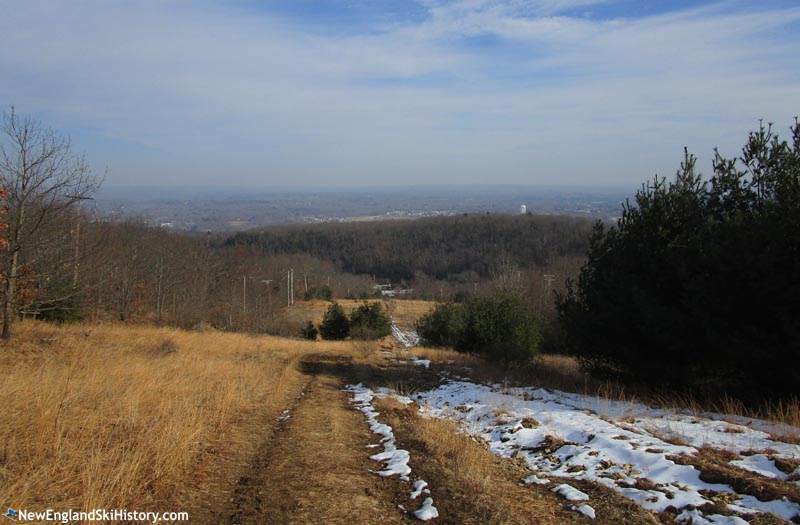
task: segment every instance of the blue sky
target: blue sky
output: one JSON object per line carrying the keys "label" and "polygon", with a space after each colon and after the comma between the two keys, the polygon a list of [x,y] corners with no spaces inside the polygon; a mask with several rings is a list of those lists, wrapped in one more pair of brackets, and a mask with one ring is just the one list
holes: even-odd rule
{"label": "blue sky", "polygon": [[679,163],[684,145],[699,156],[706,175],[715,145],[726,155],[735,155],[759,120],[772,122],[783,135],[800,109],[800,5],[796,1],[470,0],[194,0],[139,1],[77,0],[68,2],[0,0],[0,105],[31,114],[68,135],[100,173],[108,168],[107,185],[178,184],[226,185],[256,188],[460,183],[610,185],[637,187],[656,173],[671,177]]}

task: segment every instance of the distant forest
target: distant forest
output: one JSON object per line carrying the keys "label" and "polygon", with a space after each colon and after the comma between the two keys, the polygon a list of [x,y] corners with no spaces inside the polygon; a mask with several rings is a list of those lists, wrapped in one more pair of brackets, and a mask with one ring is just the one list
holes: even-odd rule
{"label": "distant forest", "polygon": [[377,278],[394,281],[409,281],[424,276],[438,280],[458,281],[473,277],[479,279],[490,277],[501,262],[521,267],[546,266],[556,259],[568,257],[582,257],[586,252],[593,222],[587,219],[562,216],[537,215],[462,214],[458,216],[405,220],[309,225],[291,225],[235,234],[223,242],[224,247],[245,246],[259,250],[263,255],[302,254],[333,262],[346,273],[373,275]]}

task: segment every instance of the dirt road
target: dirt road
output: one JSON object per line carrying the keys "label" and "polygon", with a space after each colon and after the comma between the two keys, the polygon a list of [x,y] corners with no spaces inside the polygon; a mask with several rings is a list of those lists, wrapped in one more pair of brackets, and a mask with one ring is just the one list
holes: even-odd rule
{"label": "dirt road", "polygon": [[[367,363],[355,362],[351,356],[309,355],[299,365],[307,380],[303,388],[271,434],[265,437],[250,465],[233,490],[229,508],[216,516],[216,522],[240,525],[325,523],[355,525],[420,523],[412,512],[420,507],[421,499],[410,500],[411,482],[421,476],[427,481],[435,503],[443,512],[429,524],[476,524],[577,525],[585,522],[565,502],[543,487],[521,485],[521,481],[529,472],[519,465],[493,456],[479,444],[449,428],[438,430],[421,421],[413,408],[378,405],[381,420],[394,426],[398,446],[411,451],[412,480],[402,481],[398,476],[381,477],[374,472],[382,467],[370,458],[376,449],[367,447],[379,440],[370,430],[362,413],[354,410],[348,394],[341,389],[347,384],[363,382],[373,386],[402,384],[422,387],[438,380],[421,368],[377,360]],[[650,523],[652,517],[633,514],[629,521],[615,511],[613,522],[599,518],[594,523]],[[439,441],[449,443],[443,449]]]}
{"label": "dirt road", "polygon": [[326,523],[330,524],[405,523],[403,514],[393,503],[394,484],[375,475],[368,470],[376,465],[368,458],[367,447],[372,437],[361,415],[350,408],[346,394],[342,390],[341,373],[346,373],[347,363],[345,358],[310,356],[300,366],[309,379],[305,387],[273,435],[264,441],[248,473],[240,479],[234,494],[234,506],[227,522],[241,525]]}

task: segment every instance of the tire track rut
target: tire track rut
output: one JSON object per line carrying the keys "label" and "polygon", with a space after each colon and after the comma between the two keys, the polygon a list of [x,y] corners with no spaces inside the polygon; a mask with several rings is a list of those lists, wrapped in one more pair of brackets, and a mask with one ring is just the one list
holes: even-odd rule
{"label": "tire track rut", "polygon": [[225,523],[241,525],[322,523],[336,524],[407,523],[407,519],[394,503],[398,483],[380,478],[368,471],[375,465],[368,457],[366,446],[372,438],[361,414],[351,409],[345,393],[341,391],[350,366],[349,357],[313,355],[305,358],[299,366],[310,377],[302,393],[290,410],[288,419],[277,423],[273,434],[264,440],[248,472],[238,481]]}

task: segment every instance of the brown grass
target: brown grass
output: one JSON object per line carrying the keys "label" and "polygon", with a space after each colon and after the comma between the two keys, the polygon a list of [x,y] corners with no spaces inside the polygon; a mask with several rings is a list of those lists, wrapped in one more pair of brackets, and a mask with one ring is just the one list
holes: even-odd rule
{"label": "brown grass", "polygon": [[430,301],[397,299],[385,300],[385,305],[389,313],[397,325],[404,328],[413,329],[418,319],[432,310],[437,303]]}
{"label": "brown grass", "polygon": [[553,523],[572,524],[582,523],[580,517],[567,509],[556,497],[545,488],[520,486],[520,482],[529,472],[518,463],[498,458],[486,450],[482,444],[459,432],[453,421],[421,418],[415,410],[390,399],[382,399],[375,403],[382,415],[381,419],[393,426],[400,446],[411,450],[411,461],[415,477],[419,476],[429,482],[435,504],[441,513],[453,522],[468,524],[540,524]]}
{"label": "brown grass", "polygon": [[[399,326],[413,330],[417,320],[432,309],[436,303],[431,301],[395,299],[385,299],[369,298],[367,302],[381,302],[384,308]],[[303,301],[296,300],[294,305],[285,309],[284,314],[287,318],[295,322],[310,320],[317,324],[321,321],[325,311],[331,306],[331,302],[319,300]],[[336,299],[343,308],[348,315],[354,309],[363,304],[364,300]]]}
{"label": "brown grass", "polygon": [[716,483],[729,485],[739,494],[749,494],[764,502],[784,498],[796,503],[800,503],[800,489],[794,484],[764,476],[729,464],[730,460],[736,458],[731,452],[707,447],[702,447],[693,455],[668,456],[668,458],[679,464],[690,465],[700,471],[700,479],[708,483]]}
{"label": "brown grass", "polygon": [[[302,321],[311,320],[316,324],[320,323],[324,314],[333,303],[321,300],[311,300],[309,301],[295,300],[295,304],[289,307],[285,308],[283,314],[289,319],[296,321]],[[363,304],[364,300],[337,299],[336,302],[341,305],[346,314],[350,314],[354,309]],[[369,302],[382,302],[384,309],[388,310],[389,306],[387,302],[381,299],[372,298],[365,300]],[[407,302],[405,301],[392,301],[392,303]]]}
{"label": "brown grass", "polygon": [[28,322],[19,324],[15,340],[0,347],[0,361],[4,372],[0,380],[0,398],[5,424],[0,427],[0,500],[25,509],[83,509],[108,508],[185,510],[185,506],[207,497],[207,479],[226,475],[222,470],[253,435],[254,416],[286,405],[299,375],[294,366],[301,353],[326,349],[325,344],[212,332],[197,333],[158,328],[75,325],[64,327]]}
{"label": "brown grass", "polygon": [[726,396],[712,404],[713,410],[722,414],[728,414],[762,419],[790,427],[773,433],[773,439],[787,443],[800,444],[800,399],[795,397],[785,400],[766,403],[758,407],[753,408],[747,406],[739,400]]}
{"label": "brown grass", "polygon": [[360,339],[356,338],[351,340],[350,343],[353,350],[356,354],[363,359],[366,359],[372,356],[378,352],[379,346],[378,341],[366,339]]}
{"label": "brown grass", "polygon": [[[530,365],[508,367],[487,361],[477,356],[461,354],[449,349],[417,347],[413,351],[414,355],[430,360],[436,370],[446,370],[482,383],[497,383],[514,386],[529,386],[552,389],[600,397],[606,400],[645,404],[669,410],[686,409],[698,414],[708,411],[730,416],[729,422],[738,423],[736,418],[741,417],[760,419],[786,426],[772,433],[773,439],[789,443],[800,444],[800,399],[794,398],[753,407],[728,396],[712,399],[701,400],[689,395],[674,393],[665,394],[640,387],[629,387],[614,381],[603,381],[595,379],[583,372],[575,358],[563,355],[539,355]],[[735,433],[737,429],[731,427],[730,432]]]}
{"label": "brown grass", "polygon": [[[390,400],[383,399],[375,403],[381,413],[380,419],[393,427],[400,447],[409,449],[415,478],[419,476],[429,482],[435,504],[450,523],[475,524],[523,524],[528,525],[563,524],[583,525],[589,520],[572,509],[572,504],[550,491],[552,484],[567,482],[591,495],[591,504],[597,511],[597,516],[593,523],[600,525],[657,525],[654,516],[623,496],[599,484],[586,481],[552,479],[550,485],[526,484],[521,481],[532,473],[522,459],[510,460],[497,457],[488,451],[483,443],[457,431],[457,427],[452,421],[422,418],[414,409]],[[556,447],[558,438],[550,437],[550,442]]]}

